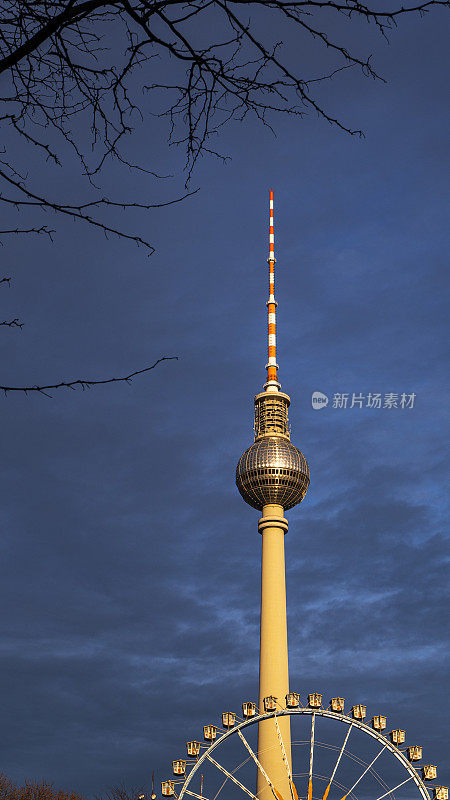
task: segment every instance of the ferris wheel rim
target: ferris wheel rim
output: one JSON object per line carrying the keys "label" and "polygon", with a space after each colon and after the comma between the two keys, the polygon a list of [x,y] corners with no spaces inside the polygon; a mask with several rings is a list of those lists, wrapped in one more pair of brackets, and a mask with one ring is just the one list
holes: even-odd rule
{"label": "ferris wheel rim", "polygon": [[192,779],[202,764],[207,760],[209,755],[222,743],[236,733],[265,720],[286,716],[311,716],[315,715],[333,720],[356,728],[369,735],[383,746],[383,750],[388,750],[401,764],[406,770],[415,784],[424,800],[431,800],[430,794],[424,782],[416,770],[400,750],[378,731],[370,727],[360,720],[355,719],[343,713],[334,712],[327,709],[301,707],[278,709],[258,714],[235,725],[222,733],[216,740],[211,743],[199,757],[187,776],[178,796],[178,800],[183,800],[186,791]]}

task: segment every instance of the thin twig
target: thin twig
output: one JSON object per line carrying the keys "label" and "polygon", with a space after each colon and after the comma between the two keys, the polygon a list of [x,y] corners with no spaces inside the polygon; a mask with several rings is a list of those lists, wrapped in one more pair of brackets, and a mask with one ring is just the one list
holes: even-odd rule
{"label": "thin twig", "polygon": [[23,328],[23,323],[20,323],[18,318],[14,318],[14,319],[7,321],[0,321],[0,326],[4,326],[13,327]]}

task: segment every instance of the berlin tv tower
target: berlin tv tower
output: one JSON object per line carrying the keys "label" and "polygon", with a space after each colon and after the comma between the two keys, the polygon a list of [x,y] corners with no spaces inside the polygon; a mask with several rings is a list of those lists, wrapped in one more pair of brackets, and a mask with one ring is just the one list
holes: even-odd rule
{"label": "berlin tv tower", "polygon": [[[276,356],[276,306],[274,282],[275,264],[274,245],[273,190],[270,194],[269,249],[268,348],[267,379],[262,392],[255,396],[254,442],[241,456],[236,469],[236,484],[244,500],[252,507],[263,512],[258,524],[262,540],[259,706],[263,710],[265,698],[277,698],[281,708],[285,706],[285,698],[289,691],[284,540],[289,525],[283,513],[302,501],[309,486],[309,469],[303,454],[291,443],[288,419],[289,396],[281,391]],[[258,759],[278,793],[286,800],[292,796],[285,758],[291,770],[291,744],[289,716],[279,718],[279,733],[273,719],[260,721],[258,733]],[[271,789],[260,770],[257,772],[257,795],[260,800],[273,800]]]}

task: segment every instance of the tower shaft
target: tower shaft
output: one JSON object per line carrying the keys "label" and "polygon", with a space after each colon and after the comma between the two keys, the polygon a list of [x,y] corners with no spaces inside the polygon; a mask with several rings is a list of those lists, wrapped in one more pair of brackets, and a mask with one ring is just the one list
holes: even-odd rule
{"label": "tower shaft", "polygon": [[[261,610],[260,645],[259,706],[264,709],[264,698],[272,695],[278,698],[282,708],[289,688],[286,601],[285,572],[284,537],[288,527],[281,505],[270,504],[263,507],[263,515],[259,522],[259,531],[262,535]],[[291,771],[291,749],[290,720],[287,715],[278,720],[278,731],[275,721],[271,719],[259,723],[258,738],[258,759],[275,787],[284,800],[288,800],[291,796],[287,766],[284,759],[284,753]],[[262,773],[258,769],[257,788],[257,796],[263,800],[273,800],[272,792]]]}
{"label": "tower shaft", "polygon": [[[265,709],[265,698],[274,696],[280,709],[284,708],[289,687],[284,540],[288,525],[283,513],[303,500],[309,484],[309,469],[303,454],[291,443],[288,418],[289,396],[282,391],[278,378],[276,355],[276,309],[274,268],[275,264],[273,191],[271,189],[269,213],[269,249],[268,348],[267,379],[263,391],[255,396],[254,442],[240,457],[236,470],[236,483],[242,497],[248,504],[263,512],[258,525],[262,540],[259,706],[262,714]],[[262,768],[257,771],[257,795],[259,800],[274,800],[274,791],[278,800],[290,800],[297,795],[292,782],[290,716],[263,720],[258,723],[258,759]]]}

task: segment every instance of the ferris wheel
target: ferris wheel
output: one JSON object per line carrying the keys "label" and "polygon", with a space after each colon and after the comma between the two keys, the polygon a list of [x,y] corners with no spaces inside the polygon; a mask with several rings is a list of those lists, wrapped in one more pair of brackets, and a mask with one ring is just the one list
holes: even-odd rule
{"label": "ferris wheel", "polygon": [[[162,795],[180,800],[245,800],[244,795],[255,800],[261,800],[255,792],[257,772],[263,776],[266,790],[274,800],[364,800],[412,800],[419,797],[425,800],[448,800],[448,787],[437,784],[437,766],[422,762],[422,745],[406,744],[406,731],[396,728],[386,733],[387,719],[382,715],[374,715],[369,726],[365,721],[367,710],[365,705],[355,704],[346,714],[344,698],[331,698],[328,708],[323,706],[321,693],[310,693],[303,706],[299,693],[288,693],[284,706],[274,697],[264,697],[264,708],[259,710],[254,702],[243,702],[241,717],[233,712],[223,712],[220,727],[209,723],[203,727],[203,742],[195,740],[187,742],[187,756],[173,761],[173,778],[162,782]],[[279,749],[289,783],[290,797],[283,797],[263,767],[256,743],[257,728],[262,723],[275,726]],[[287,756],[279,720],[287,715],[290,719],[292,730],[292,760]]]}

